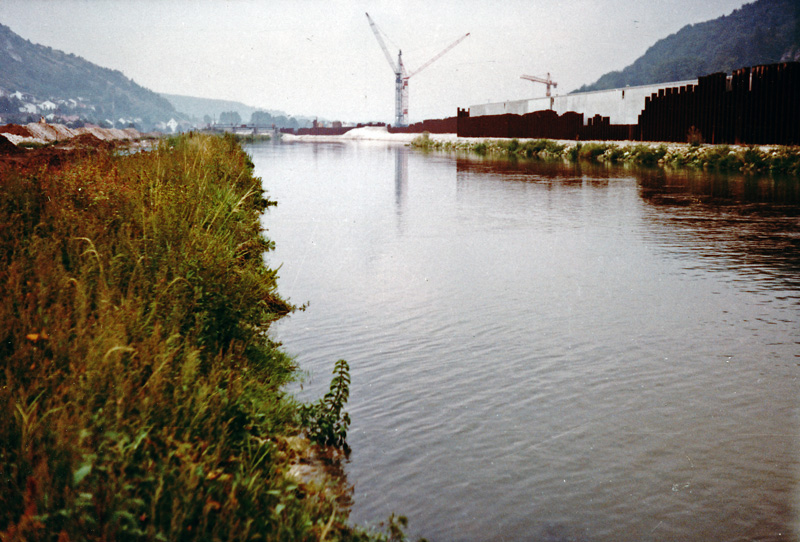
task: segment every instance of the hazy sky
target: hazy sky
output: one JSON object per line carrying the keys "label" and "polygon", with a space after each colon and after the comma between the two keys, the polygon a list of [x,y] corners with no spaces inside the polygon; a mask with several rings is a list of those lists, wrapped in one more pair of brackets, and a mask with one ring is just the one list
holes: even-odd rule
{"label": "hazy sky", "polygon": [[543,76],[549,71],[564,94],[610,71],[623,69],[646,51],[652,44],[685,26],[725,15],[747,3],[741,0],[465,0],[0,0],[0,22],[28,40],[74,54],[105,67],[119,70],[138,83],[155,91],[240,101],[253,106],[346,121],[378,120],[391,122],[394,114],[394,76],[364,16],[367,11],[391,41],[387,43],[394,57],[400,48],[407,68],[411,72],[468,31],[472,35],[425,70],[410,79],[410,121],[455,116],[457,108],[494,101],[544,96],[545,86],[519,79],[522,73]]}

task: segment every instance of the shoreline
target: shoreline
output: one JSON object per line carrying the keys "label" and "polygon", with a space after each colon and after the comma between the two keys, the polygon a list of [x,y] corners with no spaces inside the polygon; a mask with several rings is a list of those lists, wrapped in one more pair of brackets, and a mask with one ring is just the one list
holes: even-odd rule
{"label": "shoreline", "polygon": [[786,174],[800,178],[800,146],[707,144],[697,141],[689,143],[626,141],[583,141],[522,138],[475,138],[459,137],[455,134],[401,133],[389,133],[386,127],[363,127],[351,130],[340,136],[327,136],[282,134],[281,140],[288,143],[297,142],[331,143],[364,142],[401,144],[425,151],[458,152],[512,159],[552,160],[569,162],[588,161],[598,163],[730,172]]}
{"label": "shoreline", "polygon": [[[691,143],[657,142],[626,140],[613,141],[607,140],[570,140],[539,138],[460,137],[453,133],[427,133],[427,137],[435,145],[460,145],[496,142],[507,142],[516,141],[523,143],[538,141],[549,141],[568,146],[578,144],[585,145],[592,144],[626,146],[641,145],[656,147],[665,146],[669,149],[678,149],[691,147]],[[412,144],[418,138],[426,137],[426,132],[420,133],[389,133],[386,127],[370,127],[353,128],[342,135],[303,135],[281,134],[279,138],[285,142],[339,142],[362,141],[377,141]],[[793,148],[777,145],[720,145],[701,144],[708,147],[755,148],[766,150],[774,150],[780,148]]]}
{"label": "shoreline", "polygon": [[[302,376],[293,359],[269,338],[270,325],[297,308],[279,294],[277,269],[268,266],[263,255],[275,248],[261,226],[264,213],[273,205],[246,152],[234,137],[189,133],[162,140],[147,153],[120,153],[111,141],[96,146],[88,133],[72,138],[70,145],[13,150],[0,156],[0,255],[0,294],[9,302],[0,307],[7,328],[0,400],[21,413],[0,423],[0,449],[8,476],[0,476],[0,492],[8,505],[0,511],[5,531],[26,539],[85,537],[87,524],[99,538],[209,539],[320,540],[383,540],[381,533],[349,523],[350,487],[341,468],[346,427],[322,405],[300,403],[285,388]],[[348,387],[337,383],[337,417],[348,397]],[[332,419],[340,442],[320,442]],[[336,377],[350,383],[345,362]]]}

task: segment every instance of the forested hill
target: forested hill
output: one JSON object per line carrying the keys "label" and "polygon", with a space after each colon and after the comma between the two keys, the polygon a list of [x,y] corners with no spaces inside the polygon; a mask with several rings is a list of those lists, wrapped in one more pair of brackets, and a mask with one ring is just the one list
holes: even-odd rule
{"label": "forested hill", "polygon": [[178,110],[189,115],[199,122],[218,122],[225,124],[224,116],[234,113],[239,116],[235,123],[239,122],[269,125],[273,124],[280,128],[294,128],[311,126],[311,118],[305,117],[294,117],[282,111],[260,109],[235,101],[169,94],[162,93],[161,96],[165,98]]}
{"label": "forested hill", "polygon": [[581,92],[693,79],[710,73],[723,72],[729,73],[738,68],[800,59],[800,0],[759,0],[734,11],[729,15],[699,24],[686,26],[676,33],[655,43],[645,54],[623,70],[607,73],[591,85],[585,85],[575,92]]}
{"label": "forested hill", "polygon": [[[48,100],[62,108],[69,107],[61,102],[72,99],[73,111],[64,111],[63,114],[78,114],[87,120],[98,121],[110,120],[116,123],[121,117],[139,119],[145,126],[179,116],[170,102],[156,93],[137,84],[119,71],[103,68],[80,57],[30,42],[16,34],[8,27],[0,24],[0,87],[10,94],[17,92],[32,96],[41,101]],[[10,113],[13,111],[0,111],[0,113]]]}

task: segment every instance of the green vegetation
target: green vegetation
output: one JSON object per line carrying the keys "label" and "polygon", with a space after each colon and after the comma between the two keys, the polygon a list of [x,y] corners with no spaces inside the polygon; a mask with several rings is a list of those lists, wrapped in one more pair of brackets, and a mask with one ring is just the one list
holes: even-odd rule
{"label": "green vegetation", "polygon": [[265,134],[234,134],[237,140],[244,142],[259,142],[270,141],[273,137],[269,134]]}
{"label": "green vegetation", "polygon": [[631,65],[620,71],[610,72],[591,85],[585,85],[575,92],[581,92],[693,79],[710,73],[721,72],[731,73],[735,69],[745,67],[800,59],[800,4],[794,0],[761,0],[744,5],[727,16],[702,23],[686,26],[676,33],[658,41]]}
{"label": "green vegetation", "polygon": [[726,145],[704,145],[695,139],[688,144],[619,144],[611,142],[589,142],[561,143],[544,139],[520,141],[516,139],[472,141],[437,141],[424,134],[412,141],[411,146],[428,151],[432,150],[458,152],[467,152],[483,155],[503,156],[516,159],[523,158],[543,160],[555,160],[571,162],[585,161],[653,167],[657,166],[677,168],[681,167],[720,171],[767,172],[800,175],[800,147],[754,146],[733,147]]}
{"label": "green vegetation", "polygon": [[281,111],[266,111],[234,101],[212,99],[161,93],[160,95],[168,100],[178,112],[184,113],[197,120],[202,120],[206,125],[216,121],[222,122],[220,115],[226,112],[236,112],[243,123],[249,119],[250,124],[257,125],[261,127],[270,127],[274,124],[278,128],[297,128],[311,126],[311,119],[304,117],[295,117]]}
{"label": "green vegetation", "polygon": [[27,141],[21,141],[17,146],[18,148],[33,149],[37,149],[55,145],[58,142],[49,142]]}
{"label": "green vegetation", "polygon": [[314,442],[326,446],[343,447],[347,452],[346,436],[350,421],[349,415],[341,411],[349,397],[349,387],[350,381],[349,366],[345,360],[339,359],[336,364],[333,372],[334,376],[331,383],[329,392],[320,400],[316,403],[302,406],[300,410],[301,419],[310,439]]}
{"label": "green vegetation", "polygon": [[242,119],[238,112],[234,111],[225,111],[221,113],[220,112],[219,121],[221,124],[225,124],[238,125],[242,123]]}
{"label": "green vegetation", "polygon": [[260,216],[270,205],[248,158],[234,138],[191,134],[163,141],[153,151],[122,155],[104,149],[76,155],[55,168],[5,175],[0,184],[0,360],[0,403],[6,415],[0,418],[0,540],[365,540],[391,537],[348,527],[347,513],[330,494],[290,474],[294,451],[289,443],[303,433],[300,412],[315,411],[317,424],[306,431],[332,445],[343,446],[349,417],[340,411],[347,398],[348,366],[337,362],[331,393],[316,406],[302,408],[283,388],[297,376],[295,364],[267,336],[271,324],[294,309],[276,290],[276,271],[266,266],[263,255],[274,247],[260,227]]}
{"label": "green vegetation", "polygon": [[[273,125],[278,128],[289,128],[296,129],[302,127],[300,122],[295,117],[278,114],[274,116],[268,112],[264,111],[256,111],[251,114],[250,123],[259,126],[271,126]],[[309,124],[306,120],[301,123],[305,125]]]}

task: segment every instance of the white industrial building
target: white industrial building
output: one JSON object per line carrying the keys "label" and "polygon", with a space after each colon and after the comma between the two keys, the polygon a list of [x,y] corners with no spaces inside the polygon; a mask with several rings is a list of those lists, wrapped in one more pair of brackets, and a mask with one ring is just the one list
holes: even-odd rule
{"label": "white industrial building", "polygon": [[547,97],[474,105],[469,108],[471,117],[490,115],[513,114],[522,115],[532,112],[551,109],[560,115],[569,112],[583,113],[584,121],[596,115],[610,118],[610,124],[637,124],[639,115],[645,107],[645,99],[661,89],[698,84],[698,80],[683,81],[621,88],[617,89],[585,92]]}

